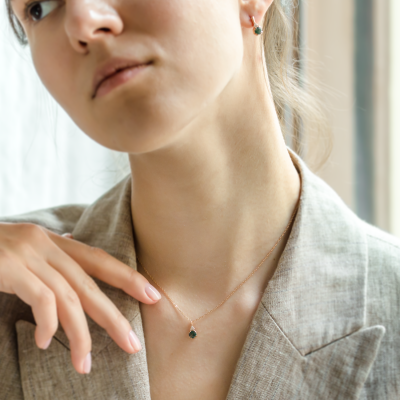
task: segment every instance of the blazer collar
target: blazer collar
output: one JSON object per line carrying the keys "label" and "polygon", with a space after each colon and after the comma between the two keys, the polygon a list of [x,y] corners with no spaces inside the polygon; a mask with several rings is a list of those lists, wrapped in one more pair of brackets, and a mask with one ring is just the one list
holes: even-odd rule
{"label": "blazer collar", "polygon": [[[330,365],[325,371],[324,380],[339,365],[358,363],[356,368],[348,367],[346,378],[353,388],[353,392],[345,392],[349,400],[362,386],[374,359],[384,331],[382,327],[361,330],[365,322],[365,299],[367,264],[367,253],[366,240],[357,218],[330,187],[310,171],[303,161],[292,150],[287,149],[302,179],[300,205],[288,240],[275,273],[268,285],[253,319],[231,384],[228,399],[266,398],[257,392],[279,396],[279,391],[287,392],[306,393],[309,399],[313,399],[313,393],[322,393],[323,386],[308,392],[302,392],[302,387],[309,388],[304,370],[318,372],[321,365]],[[85,210],[72,232],[75,239],[103,249],[132,268],[137,269],[130,207],[131,179],[129,175]],[[140,393],[132,396],[136,399],[150,399],[145,343],[139,302],[121,291],[97,280],[100,287],[128,319],[143,345],[143,350],[129,359],[131,364],[130,386],[142,388]],[[88,317],[89,326],[92,337],[92,352],[94,360],[113,341],[106,332]],[[68,339],[60,326],[54,337],[68,349]],[[20,324],[19,339],[21,346],[28,346],[25,324]],[[359,354],[359,348],[365,349],[363,353]],[[279,381],[279,389],[273,386]],[[285,378],[284,370],[290,376]],[[336,353],[337,348],[344,350]]]}
{"label": "blazer collar", "polygon": [[302,185],[300,203],[290,236],[281,257],[277,268],[262,298],[262,303],[282,330],[302,355],[306,354],[360,329],[365,324],[365,306],[367,267],[367,240],[358,218],[344,203],[334,190],[315,174],[311,172],[299,156],[289,149],[289,153],[302,178]]}

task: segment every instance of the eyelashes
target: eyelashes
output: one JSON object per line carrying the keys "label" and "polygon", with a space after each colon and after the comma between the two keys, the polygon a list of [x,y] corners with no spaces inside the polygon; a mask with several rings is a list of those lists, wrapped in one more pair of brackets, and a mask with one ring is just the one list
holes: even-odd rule
{"label": "eyelashes", "polygon": [[44,0],[42,1],[31,1],[26,3],[24,7],[24,20],[30,22],[38,22],[40,21],[53,11],[59,6],[59,0]]}

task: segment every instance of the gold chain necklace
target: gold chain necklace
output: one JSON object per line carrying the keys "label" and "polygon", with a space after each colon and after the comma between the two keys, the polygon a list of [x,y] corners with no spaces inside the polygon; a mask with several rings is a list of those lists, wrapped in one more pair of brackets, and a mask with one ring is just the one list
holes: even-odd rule
{"label": "gold chain necklace", "polygon": [[284,231],[277,241],[267,254],[249,276],[243,281],[217,306],[200,317],[192,320],[186,315],[170,297],[157,281],[153,277],[147,270],[140,262],[138,258],[136,258],[137,264],[141,266],[156,284],[164,293],[167,298],[171,303],[190,323],[189,337],[193,339],[197,336],[197,332],[194,326],[194,322],[199,320],[203,318],[217,309],[222,305],[255,273],[270,255],[284,236],[289,228],[294,218],[299,205],[300,199],[300,195],[298,200],[289,222]]}

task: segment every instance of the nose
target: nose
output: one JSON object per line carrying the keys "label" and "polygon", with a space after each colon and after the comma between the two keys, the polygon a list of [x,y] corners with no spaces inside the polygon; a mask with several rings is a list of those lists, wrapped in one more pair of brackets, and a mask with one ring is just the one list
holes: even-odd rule
{"label": "nose", "polygon": [[102,0],[69,0],[66,4],[65,29],[70,42],[73,48],[78,52],[84,54],[88,52],[91,44],[94,42],[106,39],[109,35],[119,35],[123,29],[123,22],[116,9],[112,7],[111,2]]}

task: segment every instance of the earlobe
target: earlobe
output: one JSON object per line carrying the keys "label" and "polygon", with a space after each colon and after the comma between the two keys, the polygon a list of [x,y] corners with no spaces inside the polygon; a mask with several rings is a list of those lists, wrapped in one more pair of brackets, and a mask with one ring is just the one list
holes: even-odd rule
{"label": "earlobe", "polygon": [[254,26],[251,17],[254,17],[254,23],[260,25],[263,18],[265,14],[268,10],[274,0],[240,0],[240,13],[241,25],[245,28],[253,28]]}

